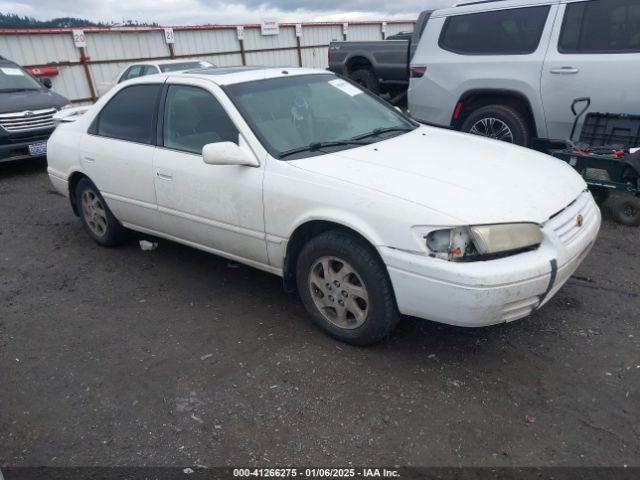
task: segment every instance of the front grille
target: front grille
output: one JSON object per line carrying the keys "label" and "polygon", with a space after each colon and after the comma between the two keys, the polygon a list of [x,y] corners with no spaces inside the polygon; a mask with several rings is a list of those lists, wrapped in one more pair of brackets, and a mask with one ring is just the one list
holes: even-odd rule
{"label": "front grille", "polygon": [[55,108],[50,109],[18,112],[5,114],[0,114],[0,126],[8,132],[14,133],[25,132],[47,128],[52,128],[54,125],[53,120],[53,116],[56,112]]}
{"label": "front grille", "polygon": [[[551,219],[548,223],[553,229],[556,235],[565,246],[570,244],[579,238],[581,233],[586,231],[586,227],[596,218],[597,207],[590,193],[585,191],[575,201],[562,211]],[[579,226],[578,216],[582,216],[582,224]]]}

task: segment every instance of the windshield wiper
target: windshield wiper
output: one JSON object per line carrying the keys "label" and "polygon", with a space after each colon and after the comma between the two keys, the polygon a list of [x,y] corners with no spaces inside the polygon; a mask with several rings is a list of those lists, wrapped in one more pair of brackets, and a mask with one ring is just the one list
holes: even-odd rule
{"label": "windshield wiper", "polygon": [[297,153],[309,151],[313,152],[314,151],[329,147],[337,146],[352,145],[367,145],[369,142],[362,142],[357,139],[348,139],[344,140],[336,141],[316,142],[313,142],[308,145],[301,147],[299,147],[282,152],[277,157],[281,159],[283,158]]}
{"label": "windshield wiper", "polygon": [[414,130],[414,128],[397,126],[394,127],[377,128],[371,131],[351,138],[351,140],[359,140],[370,137],[377,136],[383,133],[392,132],[409,132]]}

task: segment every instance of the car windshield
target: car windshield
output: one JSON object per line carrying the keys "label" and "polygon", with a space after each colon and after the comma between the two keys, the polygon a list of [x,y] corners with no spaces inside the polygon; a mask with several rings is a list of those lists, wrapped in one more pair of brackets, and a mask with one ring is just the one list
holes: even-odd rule
{"label": "car windshield", "polygon": [[198,69],[211,67],[215,66],[211,63],[206,61],[191,61],[187,62],[171,63],[169,64],[159,65],[161,72],[172,72],[184,70]]}
{"label": "car windshield", "polygon": [[228,85],[225,90],[259,139],[273,157],[285,159],[292,159],[318,155],[337,150],[350,148],[396,136],[416,128],[412,122],[390,106],[351,83],[335,76],[314,74],[275,78]]}
{"label": "car windshield", "polygon": [[0,92],[6,92],[28,90],[38,90],[42,88],[40,83],[16,65],[8,64],[0,64]]}

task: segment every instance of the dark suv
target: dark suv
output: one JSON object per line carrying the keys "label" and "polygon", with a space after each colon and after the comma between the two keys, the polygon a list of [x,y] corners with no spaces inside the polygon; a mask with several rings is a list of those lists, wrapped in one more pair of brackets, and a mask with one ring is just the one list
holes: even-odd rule
{"label": "dark suv", "polygon": [[49,79],[38,81],[18,65],[0,56],[0,162],[18,160],[46,155],[46,142],[54,128],[53,115],[59,110],[69,105],[69,101],[64,97],[49,90],[51,83]]}

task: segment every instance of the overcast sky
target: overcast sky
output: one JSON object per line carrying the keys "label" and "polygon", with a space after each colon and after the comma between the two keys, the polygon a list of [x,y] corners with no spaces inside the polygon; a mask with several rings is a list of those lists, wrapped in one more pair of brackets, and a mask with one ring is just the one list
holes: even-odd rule
{"label": "overcast sky", "polygon": [[421,10],[439,8],[455,4],[458,0],[401,0],[391,1],[369,0],[7,0],[0,0],[0,12],[32,16],[42,20],[57,17],[78,17],[98,21],[120,21],[127,19],[146,21],[155,21],[164,25],[244,23],[257,23],[264,18],[275,18],[282,22],[293,21],[320,21],[374,19],[414,19]]}

